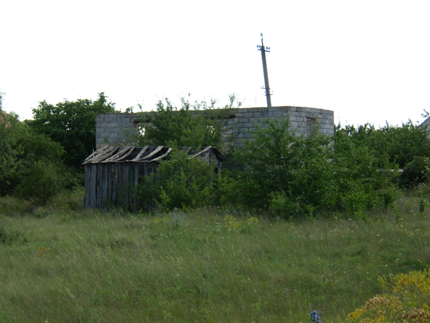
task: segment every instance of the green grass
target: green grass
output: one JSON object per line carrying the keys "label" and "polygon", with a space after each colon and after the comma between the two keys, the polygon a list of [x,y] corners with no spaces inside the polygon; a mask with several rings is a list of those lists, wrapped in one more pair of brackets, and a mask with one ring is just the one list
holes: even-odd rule
{"label": "green grass", "polygon": [[430,214],[427,209],[422,215],[418,212],[419,198],[410,197],[401,199],[394,210],[371,215],[367,221],[335,218],[320,220],[288,222],[265,218],[260,215],[216,210],[198,210],[185,213],[177,211],[164,215],[126,214],[119,210],[106,213],[83,210],[81,204],[82,191],[56,200],[47,208],[33,208],[21,201],[10,198],[0,199],[0,322],[310,322],[308,313],[316,309],[324,322],[345,322],[348,314],[365,303],[367,299],[382,291],[377,277],[427,268],[429,261]]}

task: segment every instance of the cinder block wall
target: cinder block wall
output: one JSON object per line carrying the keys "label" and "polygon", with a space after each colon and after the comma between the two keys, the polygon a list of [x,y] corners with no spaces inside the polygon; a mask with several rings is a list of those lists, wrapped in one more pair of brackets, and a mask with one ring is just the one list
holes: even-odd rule
{"label": "cinder block wall", "polygon": [[258,108],[241,108],[236,111],[234,119],[230,119],[228,122],[232,129],[236,146],[240,147],[245,139],[252,138],[252,132],[255,128],[255,124],[261,124],[263,119],[272,119],[270,120],[289,118],[290,122],[290,128],[296,131],[296,135],[307,135],[313,132],[318,124],[319,126],[319,131],[329,136],[334,135],[334,111],[311,108],[295,107],[286,106],[284,107]]}
{"label": "cinder block wall", "polygon": [[[289,117],[291,129],[294,129],[298,135],[304,134],[309,135],[318,125],[320,132],[329,136],[334,135],[334,112],[330,110],[300,107],[282,106],[284,107],[258,108],[242,108],[236,109],[233,113],[233,117],[226,122],[230,129],[226,135],[233,135],[235,146],[239,147],[243,145],[243,141],[252,138],[252,132],[256,124],[261,124],[263,119],[272,119],[285,118]],[[107,144],[136,144],[135,139],[139,131],[139,123],[140,115],[137,113],[111,113],[107,114],[99,114],[96,118],[96,146],[99,148]]]}
{"label": "cinder block wall", "polygon": [[96,147],[97,149],[107,144],[117,145],[124,144],[135,144],[135,139],[138,134],[139,128],[139,123],[134,122],[139,119],[139,113],[107,113],[105,114],[100,114],[96,116]]}

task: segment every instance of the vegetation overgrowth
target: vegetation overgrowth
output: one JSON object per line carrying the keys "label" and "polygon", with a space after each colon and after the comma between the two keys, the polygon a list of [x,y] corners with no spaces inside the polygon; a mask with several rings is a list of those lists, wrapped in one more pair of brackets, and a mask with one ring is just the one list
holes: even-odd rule
{"label": "vegetation overgrowth", "polygon": [[[166,213],[130,214],[118,209],[106,213],[82,209],[82,190],[55,199],[46,207],[33,207],[30,203],[9,197],[0,200],[0,322],[261,322],[309,322],[309,313],[316,309],[323,322],[347,322],[349,314],[360,308],[377,295],[386,295],[387,287],[380,284],[381,277],[428,270],[429,236],[429,209],[420,210],[420,196],[429,190],[423,187],[412,195],[400,197],[391,208],[370,214],[366,221],[333,216],[323,219],[286,221],[266,215],[211,208],[204,208],[188,211],[174,210]],[[404,304],[409,303],[406,294]]]}
{"label": "vegetation overgrowth", "polygon": [[[53,197],[66,189],[70,189],[82,185],[84,178],[81,163],[95,149],[95,119],[97,113],[117,112],[113,103],[108,101],[104,93],[100,93],[97,101],[79,99],[74,102],[67,101],[52,105],[43,100],[33,111],[34,119],[21,122],[18,115],[13,113],[7,114],[0,109],[0,196],[12,195],[27,199],[36,205],[46,205]],[[0,95],[0,108],[2,98]]]}
{"label": "vegetation overgrowth", "polygon": [[297,136],[289,126],[289,120],[265,120],[253,134],[254,138],[239,149],[230,146],[223,135],[227,116],[235,101],[232,95],[229,105],[218,111],[214,110],[215,101],[190,104],[184,98],[179,109],[168,100],[158,102],[157,113],[141,115],[152,120],[139,140],[143,144],[197,147],[210,144],[228,149],[228,162],[219,174],[214,172],[215,165],[199,159],[191,159],[180,149],[174,150],[169,159],[160,162],[157,173],[143,179],[136,191],[141,210],[131,215],[124,207],[105,211],[83,210],[82,170],[80,163],[94,147],[95,113],[117,111],[101,92],[97,101],[81,100],[51,105],[43,101],[34,112],[35,119],[22,123],[16,114],[6,114],[0,109],[0,287],[0,321],[11,322],[113,322],[284,322],[327,321],[390,322],[401,321],[424,322],[429,318],[428,239],[430,180],[430,142],[427,129],[409,122],[399,127],[387,126],[376,130],[372,125],[335,127],[334,137],[321,136],[318,130],[307,136]]}
{"label": "vegetation overgrowth", "polygon": [[[216,100],[189,103],[189,99],[183,98],[179,109],[167,99],[158,103],[156,113],[142,113],[142,120],[151,122],[145,125],[145,131],[139,140],[141,144],[162,145],[196,148],[207,145],[217,146],[228,155],[228,161],[225,165],[221,175],[215,176],[204,160],[190,161],[179,150],[161,163],[155,178],[144,178],[137,192],[142,209],[164,211],[202,207],[232,207],[250,212],[263,212],[288,219],[306,217],[323,217],[334,212],[342,212],[354,217],[366,217],[367,212],[382,207],[389,207],[400,194],[400,189],[410,189],[420,184],[430,182],[430,142],[427,129],[409,122],[399,127],[386,126],[378,130],[368,124],[356,128],[352,126],[336,126],[334,137],[328,137],[316,131],[308,136],[297,136],[287,120],[265,120],[253,134],[253,140],[244,141],[244,147],[235,149],[224,134],[228,129],[228,118],[234,106],[241,106],[233,94],[229,104],[220,109],[215,109]],[[75,102],[66,101],[53,105],[43,101],[33,111],[34,119],[20,122],[17,115],[0,113],[0,196],[14,196],[28,199],[35,205],[46,205],[53,197],[66,189],[70,190],[83,183],[82,161],[95,149],[95,117],[97,113],[116,112],[114,103],[110,102],[103,92],[96,101],[80,99]],[[404,169],[400,177],[398,168]]]}
{"label": "vegetation overgrowth", "polygon": [[229,95],[229,104],[222,107],[217,107],[217,101],[213,99],[208,102],[204,100],[200,101],[190,102],[190,95],[186,98],[181,98],[181,105],[178,109],[167,97],[164,101],[160,100],[157,104],[156,110],[151,112],[142,112],[141,116],[143,128],[143,135],[138,138],[140,146],[149,145],[163,145],[172,147],[183,146],[187,146],[194,149],[203,146],[208,146],[225,147],[224,135],[226,131],[226,121],[233,110],[241,106],[241,102],[237,100],[236,94]]}

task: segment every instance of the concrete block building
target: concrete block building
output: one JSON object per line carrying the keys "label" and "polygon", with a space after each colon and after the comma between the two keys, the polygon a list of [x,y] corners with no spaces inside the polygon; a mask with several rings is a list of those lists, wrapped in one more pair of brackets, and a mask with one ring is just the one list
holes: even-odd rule
{"label": "concrete block building", "polygon": [[[263,119],[280,119],[289,118],[291,129],[295,131],[297,135],[307,135],[313,132],[317,127],[321,133],[331,136],[334,134],[334,112],[330,110],[317,109],[313,108],[286,106],[281,106],[277,107],[269,107],[241,108],[233,109],[229,119],[226,120],[226,135],[232,135],[236,147],[243,145],[244,140],[248,140],[252,138],[252,132],[255,128],[255,124],[261,124]],[[96,115],[96,147],[100,148],[105,145],[136,145],[135,139],[143,125],[142,117],[140,113],[109,113]]]}

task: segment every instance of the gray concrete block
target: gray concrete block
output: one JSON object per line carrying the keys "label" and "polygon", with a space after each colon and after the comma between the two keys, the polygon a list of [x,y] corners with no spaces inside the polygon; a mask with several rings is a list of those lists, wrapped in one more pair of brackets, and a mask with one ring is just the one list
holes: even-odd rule
{"label": "gray concrete block", "polygon": [[[252,140],[252,136],[251,131],[255,129],[255,124],[262,124],[264,118],[272,120],[290,118],[290,129],[296,131],[298,135],[308,133],[313,130],[318,123],[321,132],[331,136],[334,132],[334,113],[328,110],[300,107],[283,106],[270,108],[264,107],[234,109],[236,117],[225,122],[224,134],[226,137],[230,134],[235,134],[246,140]],[[125,143],[127,139],[123,132],[132,133],[136,132],[136,126],[133,120],[140,117],[140,113],[130,113],[126,114],[116,113],[109,113],[96,116],[96,145],[100,145],[107,137],[109,142]]]}
{"label": "gray concrete block", "polygon": [[269,116],[268,117],[272,119],[273,118],[277,118],[282,117],[284,116],[283,112],[279,111],[275,111],[273,112],[269,112]]}

